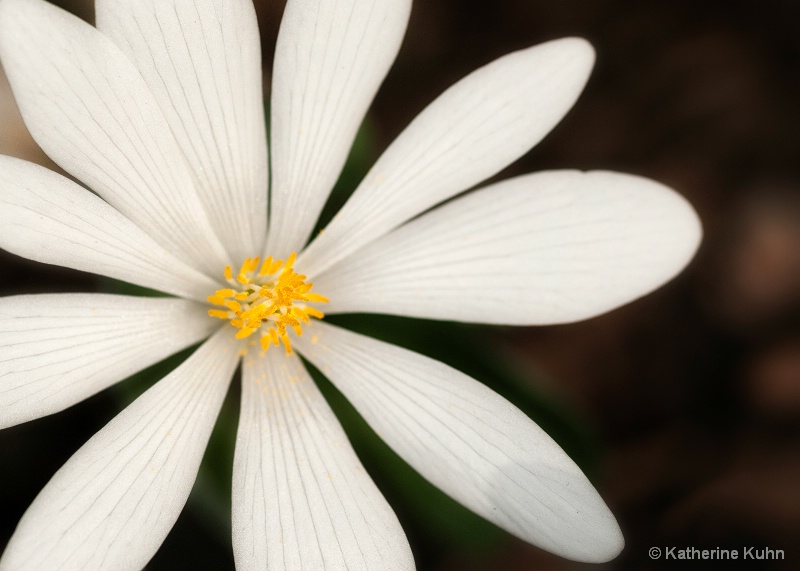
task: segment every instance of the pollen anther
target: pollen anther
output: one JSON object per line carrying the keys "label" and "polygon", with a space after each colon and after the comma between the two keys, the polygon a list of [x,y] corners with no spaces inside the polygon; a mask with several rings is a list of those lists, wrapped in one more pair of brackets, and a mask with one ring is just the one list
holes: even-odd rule
{"label": "pollen anther", "polygon": [[305,304],[310,303],[325,303],[329,300],[320,294],[312,293],[313,284],[305,281],[307,276],[295,272],[293,268],[296,256],[293,252],[285,262],[268,257],[262,263],[259,257],[246,259],[235,276],[231,267],[227,265],[224,272],[225,280],[231,287],[218,290],[207,298],[209,302],[224,309],[214,308],[208,311],[209,316],[229,320],[231,325],[239,329],[234,337],[238,339],[245,339],[260,331],[260,348],[265,351],[272,345],[279,346],[282,342],[288,355],[293,350],[287,332],[289,326],[298,336],[302,335],[302,324],[313,318],[321,319],[325,314],[318,309]]}

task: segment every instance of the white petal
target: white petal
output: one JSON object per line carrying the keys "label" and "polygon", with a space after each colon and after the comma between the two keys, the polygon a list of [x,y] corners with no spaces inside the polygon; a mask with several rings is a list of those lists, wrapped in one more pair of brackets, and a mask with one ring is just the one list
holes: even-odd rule
{"label": "white petal", "polygon": [[168,253],[128,219],[102,200],[66,178],[38,165],[10,157],[0,156],[0,247],[18,255],[38,261],[95,273],[173,294],[203,300],[218,287],[216,283]]}
{"label": "white petal", "polygon": [[582,39],[568,38],[546,43],[506,55],[475,71],[447,90],[421,113],[392,144],[374,166],[351,198],[299,260],[307,275],[316,275],[357,249],[386,233],[406,220],[492,176],[527,152],[555,126],[573,105],[585,85],[594,61],[594,53],[590,45]]}
{"label": "white petal", "polygon": [[667,187],[642,177],[606,172],[553,171],[518,177],[461,197],[411,222],[356,253],[313,281],[316,290],[331,299],[324,312],[373,312],[462,321],[523,325],[564,323],[593,317],[645,295],[676,275],[691,259],[700,241],[701,229],[695,212],[685,200]]}
{"label": "white petal", "polygon": [[227,261],[223,248],[214,234],[198,196],[181,152],[151,93],[129,59],[105,36],[75,16],[41,0],[3,0],[0,4],[0,56],[26,124],[39,145],[59,165],[91,188],[138,225],[160,244],[175,253],[186,257],[194,266],[216,275]]}
{"label": "white petal", "polygon": [[195,479],[201,459],[236,365],[238,345],[227,330],[221,330],[173,372],[155,385],[113,419],[70,458],[43,489],[23,516],[0,562],[0,568],[18,570],[51,569],[141,570],[160,546],[184,506]]}
{"label": "white petal", "polygon": [[204,307],[197,303],[171,298],[150,298],[97,294],[57,294],[53,295],[28,295],[0,298],[0,378],[0,429],[60,411],[157,362],[170,355],[203,339],[218,325],[218,321],[209,318]]}
{"label": "white petal", "polygon": [[237,569],[354,569],[375,570],[414,569],[413,559],[403,531],[394,514],[360,463],[335,416],[297,357],[273,350],[263,356],[245,357],[241,412],[234,462],[233,500],[233,542]]}
{"label": "white petal", "polygon": [[480,383],[443,364],[418,354],[316,321],[305,336],[295,342],[297,348],[339,388],[376,432],[405,460],[431,482],[468,508],[524,540],[565,557],[582,561],[606,561],[616,556],[624,545],[621,533],[612,514],[582,472],[550,437],[513,405]]}
{"label": "white petal", "polygon": [[289,0],[283,17],[276,49],[271,106],[272,176],[270,229],[267,243],[269,255],[284,257],[302,246],[309,236],[327,197],[340,173],[357,130],[379,86],[397,54],[410,14],[411,0],[348,0],[333,2],[322,0]]}
{"label": "white petal", "polygon": [[111,37],[137,66],[165,116],[192,172],[196,187],[216,231],[233,257],[242,260],[262,247],[266,229],[267,203],[267,154],[259,35],[255,12],[251,0],[96,0],[97,28]]}

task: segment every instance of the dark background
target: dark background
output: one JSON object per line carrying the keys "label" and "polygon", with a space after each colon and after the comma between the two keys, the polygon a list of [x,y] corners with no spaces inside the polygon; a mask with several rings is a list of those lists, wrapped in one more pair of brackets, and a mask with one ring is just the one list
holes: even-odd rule
{"label": "dark background", "polygon": [[[463,516],[443,524],[418,504],[410,503],[359,436],[354,442],[404,523],[421,570],[620,569],[716,569],[707,563],[651,561],[646,552],[653,546],[785,549],[786,561],[748,562],[747,569],[800,569],[800,342],[800,148],[797,132],[800,116],[800,3],[794,1],[420,0],[415,4],[404,46],[370,113],[369,160],[373,159],[428,102],[463,75],[507,52],[571,34],[589,39],[598,52],[596,69],[574,111],[535,149],[501,176],[552,168],[611,169],[648,176],[674,187],[696,207],[704,224],[705,239],[698,256],[678,279],[643,300],[585,323],[555,327],[458,329],[451,335],[468,346],[479,336],[484,358],[511,378],[497,386],[551,432],[587,471],[615,513],[626,536],[627,548],[616,561],[596,568],[559,559]],[[4,545],[22,513],[55,470],[119,409],[120,394],[109,390],[63,413],[0,432],[0,546]],[[224,505],[212,505],[221,494],[197,492],[149,569],[232,569]],[[5,294],[51,291],[97,291],[105,286],[91,276],[31,263],[0,251],[0,287]],[[0,152],[49,164],[21,126],[7,88],[0,81]],[[268,74],[283,2],[257,2]],[[60,2],[91,21],[91,2]],[[226,451],[211,457],[217,471],[226,471]],[[449,326],[431,326],[427,336],[450,335]],[[236,390],[226,406],[236,411]]]}

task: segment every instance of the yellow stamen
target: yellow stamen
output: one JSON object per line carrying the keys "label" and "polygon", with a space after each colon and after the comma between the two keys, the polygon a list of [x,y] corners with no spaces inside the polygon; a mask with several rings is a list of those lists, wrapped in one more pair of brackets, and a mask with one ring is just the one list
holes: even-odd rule
{"label": "yellow stamen", "polygon": [[306,310],[305,311],[309,316],[314,317],[320,319],[324,317],[324,313],[314,308],[308,307],[304,309]]}
{"label": "yellow stamen", "polygon": [[238,333],[234,336],[238,339],[242,339],[247,337],[254,333],[256,330],[255,328],[243,327],[237,332]]}
{"label": "yellow stamen", "polygon": [[281,334],[281,340],[284,344],[286,350],[286,354],[291,354],[292,352],[292,347],[289,339],[286,333]]}
{"label": "yellow stamen", "polygon": [[285,262],[268,257],[262,261],[259,257],[246,259],[241,265],[234,280],[232,266],[226,266],[224,272],[225,280],[231,287],[218,290],[207,298],[210,303],[226,309],[209,309],[208,316],[229,320],[231,325],[238,329],[236,339],[245,339],[259,332],[259,345],[265,352],[270,346],[283,344],[287,354],[293,353],[288,331],[288,327],[298,336],[302,335],[302,324],[309,322],[311,318],[322,319],[325,313],[306,304],[311,303],[327,303],[329,298],[312,292],[313,284],[305,281],[307,277],[293,271],[297,253],[292,253]]}
{"label": "yellow stamen", "polygon": [[328,303],[329,301],[330,300],[326,297],[315,293],[310,293],[307,295],[308,301],[313,302]]}

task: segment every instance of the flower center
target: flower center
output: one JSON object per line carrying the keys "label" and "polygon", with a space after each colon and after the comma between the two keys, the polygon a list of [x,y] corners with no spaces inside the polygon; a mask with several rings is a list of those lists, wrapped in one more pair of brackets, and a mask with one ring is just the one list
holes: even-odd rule
{"label": "flower center", "polygon": [[268,258],[261,262],[260,258],[249,258],[244,261],[237,276],[234,277],[230,265],[225,268],[225,280],[232,287],[218,290],[208,298],[208,302],[226,309],[209,309],[208,314],[213,317],[229,320],[231,325],[237,328],[236,339],[244,339],[260,331],[260,343],[262,350],[267,350],[271,344],[277,346],[282,342],[288,355],[292,350],[286,327],[291,327],[298,336],[302,335],[302,324],[308,322],[311,317],[321,318],[325,315],[315,308],[307,306],[307,302],[325,303],[329,300],[321,295],[311,292],[313,284],[305,281],[306,276],[296,273],[293,268],[297,253],[292,253],[286,261]]}

